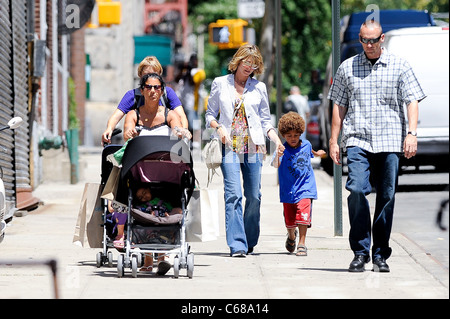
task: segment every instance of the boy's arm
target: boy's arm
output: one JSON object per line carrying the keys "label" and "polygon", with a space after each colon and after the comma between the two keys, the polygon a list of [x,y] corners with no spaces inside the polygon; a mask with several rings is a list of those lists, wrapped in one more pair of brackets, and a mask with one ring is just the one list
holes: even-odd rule
{"label": "boy's arm", "polygon": [[281,163],[281,158],[283,154],[277,151],[277,152],[274,153],[272,159],[271,165],[275,168],[279,168],[279,167]]}

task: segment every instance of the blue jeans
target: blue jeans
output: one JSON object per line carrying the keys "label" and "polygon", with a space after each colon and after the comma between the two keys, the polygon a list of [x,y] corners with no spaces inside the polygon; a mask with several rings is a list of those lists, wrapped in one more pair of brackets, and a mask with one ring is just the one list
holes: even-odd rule
{"label": "blue jeans", "polygon": [[[392,251],[389,246],[389,242],[393,219],[395,195],[398,183],[399,162],[400,154],[396,153],[370,153],[358,147],[349,147],[347,151],[347,156],[349,173],[346,188],[350,193],[348,200],[348,206],[350,222],[350,230],[349,239],[351,248],[355,255],[362,255],[369,256],[371,240],[371,232],[373,237],[372,258],[381,257],[386,259],[390,257]],[[376,199],[373,226],[371,226],[370,206],[366,196],[371,193],[373,184],[376,189]]]}
{"label": "blue jeans", "polygon": [[[230,254],[240,251],[247,252],[249,248],[253,248],[257,244],[260,232],[261,176],[263,154],[237,154],[229,149],[223,149],[223,158],[221,166],[224,182],[225,217],[226,227],[226,235],[227,243],[230,249]],[[245,209],[243,212],[241,182],[240,175],[242,172],[245,201]]]}

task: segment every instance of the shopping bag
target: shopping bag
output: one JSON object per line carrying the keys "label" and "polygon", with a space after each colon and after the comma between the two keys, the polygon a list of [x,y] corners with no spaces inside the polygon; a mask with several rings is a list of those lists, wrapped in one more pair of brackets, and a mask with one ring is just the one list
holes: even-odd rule
{"label": "shopping bag", "polygon": [[93,248],[102,248],[103,232],[102,224],[103,224],[102,214],[103,210],[101,203],[100,192],[101,194],[101,185],[97,183],[86,183],[82,197],[76,226],[73,239],[74,244],[82,247]]}
{"label": "shopping bag", "polygon": [[105,186],[101,195],[101,198],[109,200],[115,200],[116,195],[118,187],[120,175],[121,168],[116,166],[113,166]]}
{"label": "shopping bag", "polygon": [[219,228],[218,196],[218,190],[198,189],[194,189],[187,208],[186,225],[186,241],[191,242],[202,242],[216,240],[219,235]]}

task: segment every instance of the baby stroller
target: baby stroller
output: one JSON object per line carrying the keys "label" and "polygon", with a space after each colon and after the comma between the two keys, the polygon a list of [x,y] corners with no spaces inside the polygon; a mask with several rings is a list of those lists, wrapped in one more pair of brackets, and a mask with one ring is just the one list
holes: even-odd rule
{"label": "baby stroller", "polygon": [[[98,252],[96,256],[96,265],[98,268],[106,264],[110,267],[114,266],[113,265],[113,255],[109,248],[114,248],[113,241],[117,234],[114,221],[112,215],[108,210],[108,201],[104,199],[101,199],[102,203],[102,207],[103,213],[102,217],[103,221],[103,240],[102,238],[103,247],[102,252]],[[102,152],[101,179],[101,188],[102,190],[105,186],[113,168],[113,164],[107,160],[107,156],[114,153],[120,149],[123,145],[111,144],[105,146]],[[119,135],[122,131],[119,129],[115,129],[112,134],[112,136]]]}
{"label": "baby stroller", "polygon": [[[127,214],[126,233],[124,252],[118,256],[117,265],[118,276],[123,277],[125,268],[131,268],[133,278],[137,276],[137,269],[142,263],[144,254],[174,254],[174,277],[178,278],[180,269],[186,268],[188,277],[192,279],[194,266],[194,255],[189,251],[191,246],[186,242],[185,227],[186,208],[195,186],[195,179],[190,148],[184,141],[166,136],[138,136],[129,142],[123,155],[121,172],[116,201],[125,204]],[[133,208],[134,195],[138,185],[149,187],[156,196],[172,203],[174,207],[181,207],[182,213],[176,220],[172,216],[164,217],[155,216],[151,214],[145,213]]]}

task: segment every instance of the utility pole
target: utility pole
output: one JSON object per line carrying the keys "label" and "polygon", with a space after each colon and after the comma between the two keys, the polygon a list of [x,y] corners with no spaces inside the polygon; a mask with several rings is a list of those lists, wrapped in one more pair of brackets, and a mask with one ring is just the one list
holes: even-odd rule
{"label": "utility pole", "polygon": [[276,41],[276,77],[277,99],[276,116],[277,122],[281,116],[282,104],[282,57],[281,34],[281,0],[275,0],[275,19]]}
{"label": "utility pole", "polygon": [[[342,217],[342,165],[337,165],[333,163],[334,194],[334,236],[343,236]],[[340,64],[340,0],[332,0],[332,59],[333,79]],[[338,141],[338,145],[340,145],[341,137],[340,135]]]}

